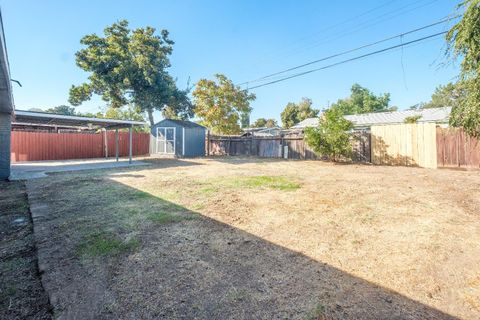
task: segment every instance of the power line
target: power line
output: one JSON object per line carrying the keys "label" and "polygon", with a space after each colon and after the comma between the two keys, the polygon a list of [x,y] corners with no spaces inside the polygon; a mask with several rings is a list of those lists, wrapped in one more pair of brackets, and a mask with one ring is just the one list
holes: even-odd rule
{"label": "power line", "polygon": [[400,37],[402,38],[406,35],[430,28],[437,25],[444,23],[459,17],[458,15],[452,17],[448,17],[436,22],[405,32],[376,41],[372,43],[367,44],[351,49],[344,51],[325,57],[315,60],[293,67],[277,72],[268,75],[249,81],[244,82],[237,85],[243,85],[251,83],[257,82],[291,71],[324,61],[354,52],[369,47],[391,40]]}
{"label": "power line", "polygon": [[326,44],[355,33],[362,30],[367,29],[371,27],[405,14],[423,7],[430,5],[439,0],[434,0],[427,3],[421,4],[413,8],[407,9],[406,8],[412,5],[418,4],[416,1],[400,8],[383,14],[377,17],[361,23],[357,25],[355,29],[348,31],[340,33],[336,35],[335,34],[325,38],[321,41],[317,41],[312,45],[301,48],[298,50],[294,51],[292,55],[299,52],[312,49],[321,45]]}
{"label": "power line", "polygon": [[[406,8],[419,3],[419,1],[415,1],[392,11],[383,14],[360,24],[360,28],[341,33],[339,35],[335,35],[327,36],[322,42],[318,42],[312,46],[300,48],[299,50],[295,50],[290,54],[280,56],[288,57],[308,49],[311,49],[320,45],[334,41],[364,29],[366,29],[376,25],[382,22],[390,20],[395,17],[405,14],[409,12],[417,9],[431,4],[440,0],[434,0],[427,3],[422,4],[410,9],[402,10]],[[323,30],[323,31],[331,29],[334,27],[342,25],[346,23],[339,23],[331,27]],[[382,19],[383,17],[387,17],[386,19]],[[359,17],[364,15],[362,13]],[[321,31],[316,33],[321,33]],[[278,53],[278,49],[276,52]]]}
{"label": "power line", "polygon": [[348,59],[335,63],[322,67],[295,74],[278,80],[272,81],[266,83],[251,87],[248,89],[250,90],[258,88],[280,82],[318,71],[330,68],[349,62],[361,59],[370,56],[388,51],[415,43],[442,35],[447,33],[447,31],[443,31],[432,35],[427,36],[407,42],[397,45],[389,47],[379,50],[362,55]]}

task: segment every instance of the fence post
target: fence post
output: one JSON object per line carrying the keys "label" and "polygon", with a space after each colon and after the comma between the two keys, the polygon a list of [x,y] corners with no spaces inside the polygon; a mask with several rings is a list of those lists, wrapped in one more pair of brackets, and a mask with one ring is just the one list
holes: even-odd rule
{"label": "fence post", "polygon": [[207,156],[211,155],[210,154],[210,132],[211,131],[207,130]]}
{"label": "fence post", "polygon": [[104,144],[105,154],[105,158],[108,158],[108,143],[107,130],[108,129],[104,128]]}

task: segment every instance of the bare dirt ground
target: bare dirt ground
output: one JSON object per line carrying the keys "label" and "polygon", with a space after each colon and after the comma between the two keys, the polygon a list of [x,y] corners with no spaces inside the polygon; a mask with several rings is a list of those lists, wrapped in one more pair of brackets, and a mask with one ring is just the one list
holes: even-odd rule
{"label": "bare dirt ground", "polygon": [[33,235],[32,225],[25,190],[24,182],[8,182],[0,181],[0,299],[0,319],[51,319],[50,307],[47,296],[42,287],[38,270]]}
{"label": "bare dirt ground", "polygon": [[480,313],[480,172],[354,165],[336,165],[315,161],[264,161],[256,159],[219,159],[165,160],[152,161],[151,167],[52,175],[48,178],[28,181],[27,188],[35,223],[35,235],[38,242],[40,269],[56,315],[62,318],[95,319],[325,319],[479,319]]}

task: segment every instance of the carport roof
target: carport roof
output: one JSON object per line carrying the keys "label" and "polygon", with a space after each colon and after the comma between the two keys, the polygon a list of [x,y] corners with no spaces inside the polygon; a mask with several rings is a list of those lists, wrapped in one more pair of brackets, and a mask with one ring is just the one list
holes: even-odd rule
{"label": "carport roof", "polygon": [[39,124],[60,125],[64,125],[80,127],[101,128],[127,128],[133,126],[142,126],[146,124],[145,122],[130,120],[123,120],[111,119],[95,118],[76,116],[71,116],[48,113],[29,111],[15,110],[14,113],[15,117],[14,123],[23,124]]}

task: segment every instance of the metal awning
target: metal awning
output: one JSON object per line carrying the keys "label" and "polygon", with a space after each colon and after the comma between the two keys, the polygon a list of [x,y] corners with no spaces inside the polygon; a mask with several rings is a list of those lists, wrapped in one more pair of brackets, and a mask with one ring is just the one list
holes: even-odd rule
{"label": "metal awning", "polygon": [[103,128],[107,129],[128,128],[135,126],[142,126],[146,124],[145,122],[130,120],[123,120],[111,119],[95,118],[76,116],[71,116],[40,112],[18,110],[14,110],[14,119],[13,123],[37,124],[42,124],[79,127],[97,128],[99,129]]}

